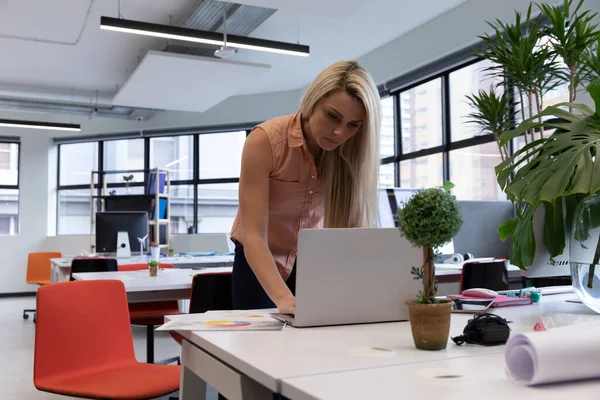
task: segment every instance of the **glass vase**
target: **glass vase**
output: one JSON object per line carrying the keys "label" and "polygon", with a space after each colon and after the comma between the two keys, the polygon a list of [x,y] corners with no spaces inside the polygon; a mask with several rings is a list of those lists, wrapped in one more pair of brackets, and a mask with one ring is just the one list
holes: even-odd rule
{"label": "glass vase", "polygon": [[584,304],[596,312],[600,314],[600,194],[596,192],[593,196],[587,197],[579,203],[574,214],[573,223],[571,231],[570,252],[570,261],[572,281],[575,292]]}

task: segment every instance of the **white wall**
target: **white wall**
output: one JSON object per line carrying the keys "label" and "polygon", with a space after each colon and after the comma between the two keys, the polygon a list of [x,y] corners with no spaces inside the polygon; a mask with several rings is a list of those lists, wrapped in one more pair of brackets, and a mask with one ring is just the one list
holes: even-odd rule
{"label": "white wall", "polygon": [[493,21],[497,18],[503,21],[510,22],[514,20],[514,10],[525,11],[531,1],[527,0],[469,0],[398,38],[393,40],[369,53],[359,59],[363,66],[369,70],[378,84],[389,80],[416,69],[435,60],[472,45],[478,41],[478,36],[491,31],[485,21]]}
{"label": "white wall", "polygon": [[[46,131],[17,131],[1,128],[0,135],[20,135],[22,139],[21,151],[20,208],[20,234],[13,237],[0,237],[0,254],[4,254],[1,266],[0,293],[31,291],[36,287],[25,284],[27,252],[43,250],[58,250],[70,255],[88,247],[89,236],[74,236],[48,237],[47,232],[54,233],[54,223],[56,171],[56,160],[50,136],[60,136],[54,133],[49,135]],[[514,8],[523,11],[529,5],[529,0],[471,0],[358,59],[373,75],[378,84],[391,79],[474,43],[478,36],[490,29],[484,21],[497,19],[511,21],[514,17]],[[85,117],[8,112],[0,112],[0,118],[29,119],[81,123],[85,134],[91,134],[130,131],[137,129],[164,128],[221,124],[264,120],[279,115],[295,112],[299,106],[302,91],[290,91],[230,98],[205,113],[164,112],[145,122],[103,119],[89,119]],[[586,6],[595,11],[600,11],[600,0],[586,0]]]}

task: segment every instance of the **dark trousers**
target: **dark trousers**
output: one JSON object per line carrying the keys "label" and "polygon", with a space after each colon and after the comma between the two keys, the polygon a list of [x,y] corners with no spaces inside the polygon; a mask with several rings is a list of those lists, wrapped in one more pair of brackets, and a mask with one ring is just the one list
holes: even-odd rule
{"label": "dark trousers", "polygon": [[[248,263],[246,259],[243,246],[236,242],[235,252],[232,275],[232,302],[234,310],[262,309],[271,308],[277,308],[271,300],[262,287]],[[291,291],[295,295],[295,282],[296,270],[295,265],[292,272],[286,281],[287,286]],[[287,399],[279,394],[274,394],[273,399],[276,400]],[[219,400],[226,400],[226,398],[219,393]]]}
{"label": "dark trousers", "polygon": [[[242,310],[255,309],[276,308],[276,306],[266,293],[248,263],[246,259],[243,246],[236,242],[235,252],[232,275],[232,299],[233,309]],[[295,295],[295,284],[296,270],[295,265],[292,272],[286,281],[287,286],[291,291]]]}

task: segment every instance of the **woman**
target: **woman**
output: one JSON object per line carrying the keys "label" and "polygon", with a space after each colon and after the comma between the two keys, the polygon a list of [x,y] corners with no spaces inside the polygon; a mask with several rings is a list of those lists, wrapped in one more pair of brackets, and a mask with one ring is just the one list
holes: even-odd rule
{"label": "woman", "polygon": [[305,228],[377,227],[377,190],[379,163],[380,100],[376,86],[369,73],[353,60],[333,64],[320,73],[308,88],[302,100],[300,111],[295,114],[274,118],[255,127],[247,139],[243,149],[239,190],[239,210],[233,225],[231,236],[236,245],[232,279],[233,309],[256,309],[277,307],[280,312],[293,314],[295,310],[295,266],[298,231]]}

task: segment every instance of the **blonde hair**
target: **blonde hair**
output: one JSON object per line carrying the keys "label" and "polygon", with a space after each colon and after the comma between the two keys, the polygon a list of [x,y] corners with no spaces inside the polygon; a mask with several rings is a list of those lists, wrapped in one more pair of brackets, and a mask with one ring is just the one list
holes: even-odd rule
{"label": "blonde hair", "polygon": [[342,61],[329,66],[317,76],[308,88],[301,102],[301,113],[303,118],[310,118],[317,103],[323,98],[334,92],[342,90],[361,101],[366,111],[366,118],[361,128],[352,138],[331,152],[323,152],[320,167],[320,174],[325,185],[325,228],[378,227],[377,197],[380,157],[379,137],[381,105],[378,90],[370,74],[355,61]]}

